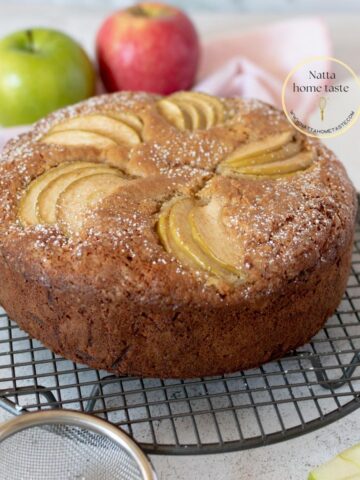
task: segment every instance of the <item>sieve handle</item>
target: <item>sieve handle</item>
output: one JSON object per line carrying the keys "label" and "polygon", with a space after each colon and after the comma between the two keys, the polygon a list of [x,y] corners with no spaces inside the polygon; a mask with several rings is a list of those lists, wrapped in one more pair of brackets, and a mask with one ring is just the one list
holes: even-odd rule
{"label": "sieve handle", "polygon": [[9,413],[15,415],[19,415],[26,412],[28,411],[23,407],[9,400],[5,397],[0,397],[0,407],[7,411]]}
{"label": "sieve handle", "polygon": [[[33,393],[34,389],[30,387],[19,387],[14,390],[0,390],[0,408],[2,408],[11,414],[15,415],[19,415],[23,413],[27,413],[28,411],[26,408],[8,399],[7,397],[12,396],[16,394],[20,394]],[[37,390],[40,396],[44,396],[47,402],[47,405],[52,409],[61,407],[59,403],[56,399],[51,391],[45,387],[39,386],[38,385]]]}

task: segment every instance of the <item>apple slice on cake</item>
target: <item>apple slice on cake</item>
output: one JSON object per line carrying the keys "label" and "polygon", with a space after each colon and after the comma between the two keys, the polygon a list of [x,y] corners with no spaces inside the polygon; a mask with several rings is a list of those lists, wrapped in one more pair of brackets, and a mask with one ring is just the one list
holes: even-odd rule
{"label": "apple slice on cake", "polygon": [[192,199],[188,198],[181,198],[171,205],[171,207],[163,212],[160,217],[158,224],[158,231],[160,238],[166,249],[180,260],[180,262],[197,270],[204,270],[214,274],[219,277],[226,276],[227,272],[219,265],[206,255],[193,239],[190,224],[188,220],[189,214],[193,207],[194,203]]}
{"label": "apple slice on cake", "polygon": [[304,171],[312,165],[314,160],[314,153],[311,151],[305,151],[286,159],[278,161],[255,165],[236,169],[239,174],[258,176],[282,176],[295,173],[300,171]]}
{"label": "apple slice on cake", "polygon": [[174,255],[183,263],[197,270],[206,268],[206,260],[199,249],[193,243],[189,227],[186,223],[186,219],[188,215],[188,211],[192,208],[192,200],[188,198],[181,198],[170,202],[170,205],[166,205],[162,210],[159,217],[157,225],[157,231],[161,241],[166,250]]}
{"label": "apple slice on cake", "polygon": [[183,112],[185,112],[190,120],[190,125],[189,129],[194,130],[206,128],[207,122],[206,116],[202,110],[192,103],[183,100],[176,101],[176,103]]}
{"label": "apple slice on cake", "polygon": [[206,101],[207,103],[211,105],[215,113],[215,124],[219,124],[226,120],[225,119],[226,115],[224,114],[226,113],[223,102],[217,97],[215,96],[209,95],[199,92],[191,92],[194,98],[202,99]]}
{"label": "apple slice on cake", "polygon": [[203,112],[206,119],[206,124],[203,128],[210,128],[213,126],[223,122],[225,119],[225,108],[223,102],[218,98],[214,96],[199,92],[177,92],[170,97],[177,101],[183,101],[187,102],[196,106],[199,111]]}
{"label": "apple slice on cake", "polygon": [[301,152],[301,143],[296,141],[292,141],[287,144],[277,149],[252,156],[246,156],[238,158],[235,158],[226,164],[232,168],[239,168],[270,163],[287,159]]}
{"label": "apple slice on cake", "polygon": [[75,181],[81,178],[97,173],[114,173],[119,176],[119,171],[107,165],[101,164],[97,164],[86,168],[81,168],[65,173],[63,173],[48,183],[46,187],[41,192],[38,197],[37,204],[37,214],[41,224],[55,224],[57,220],[56,215],[56,206],[59,197],[66,188]]}
{"label": "apple slice on cake", "polygon": [[103,135],[96,133],[87,131],[79,130],[66,130],[53,132],[48,133],[41,141],[42,143],[53,144],[68,146],[89,146],[94,147],[100,149],[106,149],[112,147],[116,147],[117,143],[113,140]]}
{"label": "apple slice on cake", "polygon": [[62,225],[66,233],[76,232],[80,229],[85,216],[96,204],[100,200],[113,192],[120,186],[130,181],[124,177],[121,171],[107,164],[76,161],[78,162],[65,163],[50,169],[31,182],[22,197],[19,204],[18,217],[23,226],[37,225],[41,224],[50,225],[58,223]]}
{"label": "apple slice on cake", "polygon": [[234,176],[245,176],[276,178],[293,174],[306,170],[312,166],[316,157],[314,150],[305,150],[301,142],[293,132],[289,131],[267,137],[265,139],[248,143],[241,146],[229,155],[217,168],[217,172],[225,175]]}
{"label": "apple slice on cake", "polygon": [[51,181],[55,179],[60,175],[81,169],[92,167],[99,164],[89,162],[66,162],[45,172],[30,183],[20,201],[18,213],[18,217],[23,226],[40,224],[37,207],[38,197]]}
{"label": "apple slice on cake", "polygon": [[71,183],[60,195],[56,207],[56,215],[57,221],[61,226],[63,231],[70,235],[75,234],[81,231],[84,222],[86,218],[93,210],[101,200],[111,195],[128,182],[119,174],[113,172],[111,173],[96,173],[92,175],[81,178]]}
{"label": "apple slice on cake", "polygon": [[157,229],[161,242],[167,251],[177,257],[180,262],[196,270],[203,270],[218,278],[226,279],[229,283],[234,283],[240,280],[243,274],[240,266],[242,262],[241,250],[236,242],[229,239],[229,235],[221,221],[221,206],[215,200],[207,206],[197,206],[195,201],[190,198],[180,198],[163,209],[158,220]]}
{"label": "apple slice on cake", "polygon": [[168,236],[175,252],[178,252],[187,258],[188,262],[193,265],[211,271],[213,267],[212,263],[208,261],[206,256],[193,240],[190,226],[188,222],[188,217],[193,205],[193,200],[185,198],[187,199],[182,199],[175,203],[170,210],[168,221]]}
{"label": "apple slice on cake", "polygon": [[180,130],[192,130],[192,121],[190,116],[187,110],[182,109],[181,106],[167,98],[164,98],[158,102],[158,109],[160,113],[167,121]]}
{"label": "apple slice on cake", "polygon": [[193,238],[198,245],[207,256],[217,263],[228,272],[241,277],[243,272],[240,266],[243,262],[243,254],[241,244],[232,236],[230,231],[224,225],[222,218],[222,205],[217,197],[212,197],[209,203],[203,206],[194,206],[191,210],[189,216],[189,221],[191,228]]}
{"label": "apple slice on cake", "polygon": [[223,163],[224,166],[246,166],[258,163],[262,163],[263,156],[269,156],[272,160],[273,155],[277,154],[290,145],[300,145],[295,140],[294,132],[288,131],[282,133],[273,135],[261,140],[255,141],[242,145],[229,155]]}
{"label": "apple slice on cake", "polygon": [[54,126],[41,140],[42,143],[72,146],[92,146],[100,149],[104,149],[123,145],[134,146],[142,142],[141,134],[142,126],[142,121],[134,114],[122,112],[121,114],[88,114],[70,118]]}
{"label": "apple slice on cake", "polygon": [[[213,106],[207,99],[207,95],[204,94],[200,96],[199,94],[191,92],[180,92],[172,95],[173,101],[187,103],[191,105],[198,111],[202,114],[205,120],[205,123],[202,128],[210,128],[216,124],[216,114],[215,110]],[[191,130],[195,130],[194,124]]]}
{"label": "apple slice on cake", "polygon": [[135,130],[141,138],[142,134],[143,126],[143,122],[141,118],[137,115],[135,113],[123,111],[107,111],[103,114],[116,119],[119,120]]}
{"label": "apple slice on cake", "polygon": [[218,99],[206,94],[195,92],[178,92],[160,100],[157,105],[160,113],[170,124],[181,130],[188,130],[192,131],[200,129],[208,129],[224,121],[225,115],[225,111],[223,103]]}

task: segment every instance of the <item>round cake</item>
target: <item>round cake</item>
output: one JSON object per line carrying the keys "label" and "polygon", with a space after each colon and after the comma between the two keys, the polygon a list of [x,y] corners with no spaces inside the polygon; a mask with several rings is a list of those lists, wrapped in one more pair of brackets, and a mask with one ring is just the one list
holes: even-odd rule
{"label": "round cake", "polygon": [[194,92],[178,92],[167,97],[141,93],[121,93],[100,96],[61,110],[38,122],[31,131],[7,143],[0,164],[0,303],[21,328],[63,357],[120,374],[162,377],[190,377],[225,373],[260,365],[308,342],[335,310],[345,290],[350,264],[357,203],[355,191],[342,165],[324,145],[293,130],[281,112],[257,100],[225,99]]}

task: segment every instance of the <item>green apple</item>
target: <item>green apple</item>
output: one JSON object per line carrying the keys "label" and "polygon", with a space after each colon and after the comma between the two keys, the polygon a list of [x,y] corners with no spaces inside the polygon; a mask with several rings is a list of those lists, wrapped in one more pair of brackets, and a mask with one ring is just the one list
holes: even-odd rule
{"label": "green apple", "polygon": [[37,120],[54,110],[87,98],[95,93],[96,77],[94,67],[84,50],[72,39],[68,36],[55,30],[37,28],[13,33],[0,40],[0,126],[11,126],[30,123]]}

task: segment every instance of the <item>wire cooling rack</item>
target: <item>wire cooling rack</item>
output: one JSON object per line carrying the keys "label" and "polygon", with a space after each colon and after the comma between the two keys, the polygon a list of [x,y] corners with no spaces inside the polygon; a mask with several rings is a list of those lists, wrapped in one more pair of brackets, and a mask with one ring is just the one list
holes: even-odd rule
{"label": "wire cooling rack", "polygon": [[227,375],[185,380],[170,380],[117,377],[76,364],[55,355],[22,331],[0,310],[0,405],[14,413],[20,409],[32,411],[54,408],[69,408],[99,415],[128,432],[149,453],[186,454],[223,452],[261,446],[293,437],[318,428],[344,416],[360,406],[360,260],[360,224],[358,221],[351,272],[346,293],[336,313],[310,343],[280,360],[269,363],[259,368]]}

